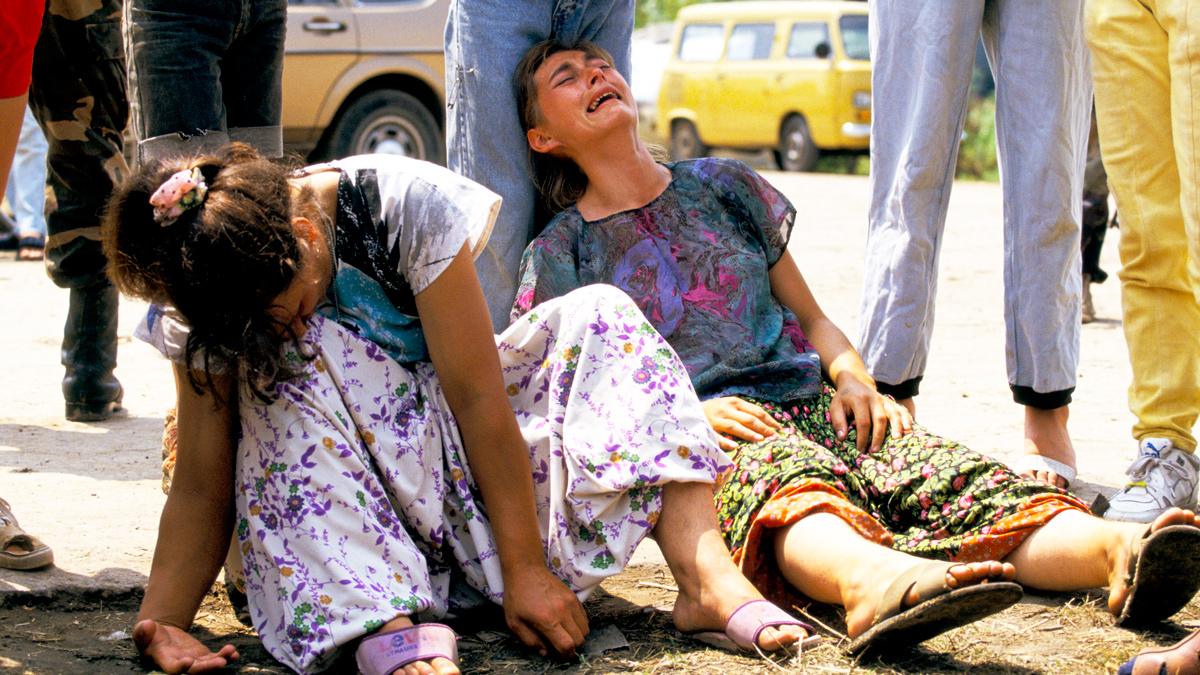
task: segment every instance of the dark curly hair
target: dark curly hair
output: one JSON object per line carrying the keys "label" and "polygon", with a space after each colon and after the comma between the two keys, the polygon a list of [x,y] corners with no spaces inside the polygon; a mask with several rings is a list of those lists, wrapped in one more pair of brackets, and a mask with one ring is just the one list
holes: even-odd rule
{"label": "dark curly hair", "polygon": [[[144,164],[112,196],[102,223],[103,249],[109,261],[108,273],[118,288],[128,295],[175,307],[191,326],[185,349],[185,363],[191,364],[191,384],[199,392],[210,389],[212,374],[231,375],[260,401],[271,402],[275,384],[296,374],[283,357],[282,345],[297,338],[291,330],[266,312],[275,298],[291,284],[302,259],[292,223],[293,214],[316,207],[311,189],[293,198],[288,169],[265,159],[246,144],[233,143],[212,154]],[[155,221],[149,198],[173,173],[198,167],[209,189],[202,205],[186,211],[173,223],[164,227]]]}
{"label": "dark curly hair", "polygon": [[[535,45],[527,51],[518,64],[514,76],[519,114],[523,131],[528,131],[542,122],[534,77],[538,69],[554,54],[569,51],[581,51],[589,58],[598,57],[614,65],[612,55],[601,47],[587,40],[567,42],[551,38]],[[553,215],[573,205],[583,194],[587,187],[587,178],[575,162],[567,158],[537,152],[528,147],[529,162],[533,180],[548,212]]]}

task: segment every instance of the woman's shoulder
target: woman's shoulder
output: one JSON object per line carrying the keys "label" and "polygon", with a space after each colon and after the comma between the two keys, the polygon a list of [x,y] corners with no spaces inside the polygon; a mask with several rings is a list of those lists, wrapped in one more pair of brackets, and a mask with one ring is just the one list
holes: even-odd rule
{"label": "woman's shoulder", "polygon": [[695,159],[677,161],[667,164],[674,177],[689,176],[710,180],[741,176],[754,172],[754,169],[744,162],[736,159],[719,157],[704,157]]}

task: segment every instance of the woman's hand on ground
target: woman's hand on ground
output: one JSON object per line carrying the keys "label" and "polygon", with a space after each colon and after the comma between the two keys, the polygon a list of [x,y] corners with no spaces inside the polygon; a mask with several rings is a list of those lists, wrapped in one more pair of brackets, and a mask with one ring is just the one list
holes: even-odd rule
{"label": "woman's hand on ground", "polygon": [[737,448],[736,439],[752,442],[762,441],[775,435],[776,430],[782,426],[762,407],[738,397],[731,396],[712,399],[703,402],[702,407],[710,424],[717,433],[722,450],[731,451]]}
{"label": "woman's hand on ground", "polygon": [[504,612],[508,626],[526,646],[536,649],[543,656],[553,653],[566,657],[573,656],[584,640],[589,631],[586,613],[574,593],[546,567],[531,565],[514,573],[505,575]]}
{"label": "woman's hand on ground", "polygon": [[840,377],[831,404],[831,421],[839,440],[845,440],[851,419],[856,427],[856,445],[860,453],[866,451],[869,443],[870,452],[877,452],[881,447],[890,425],[892,438],[898,438],[911,432],[913,420],[908,410],[893,400],[878,393],[874,387],[852,376]]}
{"label": "woman's hand on ground", "polygon": [[147,619],[138,622],[133,628],[133,640],[139,652],[147,659],[152,661],[158,668],[167,673],[199,673],[219,669],[238,659],[238,653],[232,645],[226,644],[218,652],[213,652],[205,645],[181,628]]}

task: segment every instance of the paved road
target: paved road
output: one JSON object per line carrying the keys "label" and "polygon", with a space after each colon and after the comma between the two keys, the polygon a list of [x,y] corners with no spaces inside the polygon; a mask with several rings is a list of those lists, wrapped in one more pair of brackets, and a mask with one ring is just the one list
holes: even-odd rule
{"label": "paved road", "polygon": [[[138,585],[148,573],[161,504],[159,449],[162,416],[173,400],[170,367],[152,349],[129,338],[145,306],[129,300],[121,308],[119,375],[126,389],[127,418],[97,425],[72,424],[63,420],[58,349],[68,295],[48,281],[39,265],[16,262],[9,255],[0,259],[0,292],[7,318],[0,319],[0,367],[5,385],[0,392],[0,495],[10,501],[24,526],[53,545],[60,570],[52,574],[0,573],[0,599],[7,593],[107,586],[117,591]],[[942,259],[939,311],[930,366],[919,403],[921,421],[935,431],[1002,458],[1020,451],[1022,411],[1011,401],[1004,369],[1000,193],[996,184],[960,183],[954,187]],[[866,178],[772,173],[767,176],[793,200],[800,212],[790,247],[825,311],[854,339],[861,279],[868,191]],[[1115,279],[1097,288],[1096,302],[1101,321],[1084,327],[1080,377],[1071,426],[1081,458],[1082,478],[1107,488],[1119,485],[1133,449],[1125,393],[1130,377],[1119,319],[1119,290]],[[1115,240],[1105,251],[1105,269],[1116,272]],[[660,559],[651,545],[637,556],[642,563]],[[1084,486],[1088,500],[1096,487]]]}

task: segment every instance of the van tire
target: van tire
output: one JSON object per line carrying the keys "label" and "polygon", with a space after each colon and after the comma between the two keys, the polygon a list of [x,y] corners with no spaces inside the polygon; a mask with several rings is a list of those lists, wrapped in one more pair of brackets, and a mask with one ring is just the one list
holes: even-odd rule
{"label": "van tire", "polygon": [[366,94],[354,100],[342,114],[330,137],[329,154],[334,158],[377,152],[393,152],[444,165],[444,150],[441,131],[434,115],[416,98],[404,92],[391,89],[381,89]]}
{"label": "van tire", "polygon": [[670,146],[669,150],[672,160],[683,160],[699,158],[707,155],[709,150],[702,142],[693,123],[687,120],[677,120],[672,123],[669,142]]}
{"label": "van tire", "polygon": [[801,115],[792,115],[784,122],[780,136],[780,146],[774,153],[777,165],[782,171],[803,172],[812,170],[820,155],[820,151],[814,143],[806,121]]}

